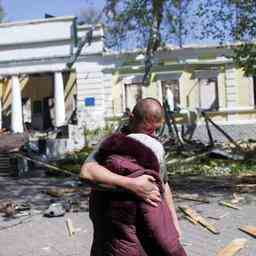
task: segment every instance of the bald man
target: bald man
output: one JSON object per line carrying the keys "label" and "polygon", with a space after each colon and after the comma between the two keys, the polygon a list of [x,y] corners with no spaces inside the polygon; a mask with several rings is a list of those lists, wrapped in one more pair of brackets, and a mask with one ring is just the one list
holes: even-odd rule
{"label": "bald man", "polygon": [[[132,192],[152,206],[157,207],[161,199],[160,193],[159,189],[155,183],[155,179],[151,176],[147,175],[143,175],[136,178],[133,178],[116,174],[97,163],[97,159],[98,147],[89,157],[81,168],[80,178],[94,182],[102,183],[111,187],[119,187]],[[151,136],[155,136],[155,131],[162,125],[164,116],[161,104],[155,98],[145,98],[137,103],[133,110],[127,127],[126,127],[121,131],[126,134],[135,133],[143,133]],[[174,224],[180,236],[181,234],[170,188],[167,181],[167,174],[164,162],[161,162],[160,177],[164,185],[165,192],[164,197],[172,214]],[[99,244],[96,243],[97,237],[94,236],[94,240],[91,255],[95,256],[99,254],[92,251],[96,251]]]}

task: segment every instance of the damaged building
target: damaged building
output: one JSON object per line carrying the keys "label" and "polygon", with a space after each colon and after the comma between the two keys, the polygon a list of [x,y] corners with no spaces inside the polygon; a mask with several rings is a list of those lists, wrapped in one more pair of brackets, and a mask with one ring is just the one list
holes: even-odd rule
{"label": "damaged building", "polygon": [[85,25],[78,25],[75,17],[59,17],[45,19],[20,22],[4,23],[0,25],[0,67],[1,115],[0,126],[16,133],[30,132],[38,135],[34,142],[45,140],[45,153],[52,157],[57,157],[65,152],[80,149],[85,145],[84,133],[86,128],[92,128],[100,124],[100,120],[104,120],[103,116],[105,111],[106,101],[104,101],[104,88],[103,83],[108,84],[102,73],[103,35],[103,28],[99,25],[95,26],[90,43],[84,45],[78,59],[72,66],[68,65],[71,59],[76,53],[80,42],[86,35],[90,27]]}
{"label": "damaged building", "polygon": [[[237,68],[232,61],[232,47],[204,46],[186,46],[182,48],[168,46],[164,49],[159,50],[152,60],[153,66],[149,75],[149,82],[146,87],[142,82],[144,74],[144,56],[138,51],[122,53],[116,53],[109,51],[104,48],[103,28],[100,24],[93,27],[92,34],[88,33],[92,27],[87,25],[78,25],[76,17],[67,17],[56,17],[44,19],[0,24],[0,94],[1,98],[0,105],[1,110],[0,121],[1,128],[5,128],[15,133],[20,133],[27,131],[34,143],[42,142],[43,149],[48,156],[55,158],[67,152],[80,149],[86,144],[85,137],[86,130],[96,129],[105,125],[107,117],[120,117],[127,107],[132,109],[138,100],[145,97],[154,97],[163,102],[168,90],[172,92],[174,105],[182,109],[201,109],[206,110],[209,116],[220,125],[237,131],[238,136],[243,137],[243,128],[250,127],[256,127],[255,117],[256,93],[256,77],[246,77],[241,69]],[[90,40],[86,40],[90,34]]]}

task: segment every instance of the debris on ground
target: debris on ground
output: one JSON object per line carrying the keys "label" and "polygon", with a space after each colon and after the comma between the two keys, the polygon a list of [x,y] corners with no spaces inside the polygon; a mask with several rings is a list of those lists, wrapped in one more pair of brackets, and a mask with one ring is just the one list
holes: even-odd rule
{"label": "debris on ground", "polygon": [[66,225],[68,232],[69,236],[71,237],[75,235],[75,230],[72,222],[70,218],[69,217],[66,221]]}
{"label": "debris on ground", "polygon": [[81,190],[80,188],[66,188],[68,187],[62,188],[58,187],[55,187],[47,189],[46,193],[51,196],[54,197],[62,197],[67,194],[78,192],[82,191]]}
{"label": "debris on ground", "polygon": [[193,220],[193,224],[194,222],[200,224],[214,234],[220,234],[220,233],[214,225],[207,222],[207,220],[200,215],[194,210],[188,207],[183,206],[183,207],[180,206],[179,208],[181,209],[183,213],[184,213],[188,216],[191,221]]}
{"label": "debris on ground", "polygon": [[192,196],[178,195],[173,196],[178,199],[180,199],[185,200],[198,202],[203,203],[209,204],[211,202],[207,199],[202,197],[196,196]]}
{"label": "debris on ground", "polygon": [[234,255],[239,251],[244,248],[247,242],[247,240],[243,238],[239,239],[236,239],[234,240],[224,248],[218,252],[217,256],[232,256]]}
{"label": "debris on ground", "polygon": [[238,210],[241,210],[241,208],[235,205],[224,201],[220,201],[219,204],[223,206]]}
{"label": "debris on ground", "polygon": [[252,236],[252,237],[256,238],[256,227],[254,226],[241,226],[243,227],[239,227],[239,231],[240,230]]}
{"label": "debris on ground", "polygon": [[14,217],[14,216],[16,213],[16,206],[15,202],[9,200],[9,201],[4,202],[0,203],[0,213],[3,213],[4,215],[4,217]]}
{"label": "debris on ground", "polygon": [[60,203],[54,203],[50,205],[46,211],[45,209],[44,216],[47,217],[60,217],[65,215],[66,211],[62,204]]}

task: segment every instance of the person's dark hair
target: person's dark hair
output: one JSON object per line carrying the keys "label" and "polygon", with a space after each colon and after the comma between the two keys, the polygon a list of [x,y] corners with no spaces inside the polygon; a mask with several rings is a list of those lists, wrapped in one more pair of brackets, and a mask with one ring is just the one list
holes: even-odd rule
{"label": "person's dark hair", "polygon": [[143,121],[149,117],[153,118],[158,121],[161,121],[163,118],[163,109],[161,104],[158,100],[154,98],[149,97],[143,99],[138,102],[137,103],[133,109],[132,114],[133,112],[133,118],[134,118],[136,122],[141,122]]}

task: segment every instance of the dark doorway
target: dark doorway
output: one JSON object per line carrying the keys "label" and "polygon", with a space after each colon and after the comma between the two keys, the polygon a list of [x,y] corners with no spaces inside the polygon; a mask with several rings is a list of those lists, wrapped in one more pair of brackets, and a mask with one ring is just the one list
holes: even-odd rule
{"label": "dark doorway", "polygon": [[45,130],[49,130],[47,129],[53,128],[51,115],[50,110],[49,101],[50,103],[49,99],[52,97],[44,97],[43,100],[43,129]]}

